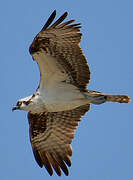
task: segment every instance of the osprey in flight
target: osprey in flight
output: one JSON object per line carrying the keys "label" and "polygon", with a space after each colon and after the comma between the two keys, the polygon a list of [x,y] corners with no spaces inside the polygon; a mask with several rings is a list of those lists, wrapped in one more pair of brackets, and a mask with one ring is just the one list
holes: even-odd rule
{"label": "osprey in flight", "polygon": [[45,167],[50,175],[53,175],[53,168],[60,177],[61,175],[61,169],[65,175],[69,174],[67,166],[71,166],[70,158],[72,155],[72,151],[71,144],[74,137],[74,133],[79,123],[80,119],[90,108],[90,104],[99,104],[107,102],[129,103],[130,99],[127,95],[110,95],[86,89],[90,79],[90,71],[85,56],[84,56],[80,47],[81,35],[80,28],[80,24],[71,24],[75,21],[73,19],[63,23],[62,22],[66,17],[68,13],[66,12],[55,22],[51,25],[56,15],[56,10],[51,15],[42,29],[34,39],[29,49],[30,53],[39,66],[41,76],[40,81],[40,85],[34,94],[25,98],[19,100],[12,110],[18,109],[28,111],[28,117],[30,129],[30,139],[34,155],[37,162],[40,167]]}

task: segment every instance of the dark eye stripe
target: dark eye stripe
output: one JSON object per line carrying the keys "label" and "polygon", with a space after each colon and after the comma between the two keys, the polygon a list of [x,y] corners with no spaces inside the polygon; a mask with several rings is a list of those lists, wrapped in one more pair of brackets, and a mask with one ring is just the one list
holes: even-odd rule
{"label": "dark eye stripe", "polygon": [[22,102],[26,105],[30,104],[31,101],[30,100],[28,101],[24,101]]}

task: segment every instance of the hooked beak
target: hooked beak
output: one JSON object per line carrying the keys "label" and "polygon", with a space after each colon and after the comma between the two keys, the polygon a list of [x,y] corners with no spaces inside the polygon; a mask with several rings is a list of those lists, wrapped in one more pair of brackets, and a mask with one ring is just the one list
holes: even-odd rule
{"label": "hooked beak", "polygon": [[12,111],[17,110],[20,108],[18,106],[14,106],[12,109]]}

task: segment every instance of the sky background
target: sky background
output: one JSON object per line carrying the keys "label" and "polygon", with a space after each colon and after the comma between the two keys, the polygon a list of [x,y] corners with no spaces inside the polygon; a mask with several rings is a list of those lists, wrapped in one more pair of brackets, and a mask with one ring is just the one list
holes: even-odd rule
{"label": "sky background", "polygon": [[57,11],[57,17],[61,16],[65,11],[69,12],[67,20],[76,19],[77,23],[82,23],[82,27],[81,31],[83,34],[81,46],[86,57],[91,70],[91,80],[88,88],[94,90],[101,91],[106,93],[127,94],[133,99],[133,21],[133,0],[81,0],[83,1],[71,0],[64,1],[62,0],[49,1],[41,0],[36,1],[34,0],[11,0],[13,1],[6,0],[1,2],[0,9],[0,47],[1,51],[0,56],[0,99],[1,103],[0,132],[0,179],[5,180],[37,180],[52,179],[56,180],[61,179],[78,180],[84,179],[85,180],[133,180],[133,103],[126,104],[110,103],[106,103],[98,106],[92,105],[90,111],[83,118],[77,130],[72,145],[73,147],[72,166],[69,170],[70,174],[68,178],[63,175],[60,179],[57,175],[50,177],[44,168],[39,168],[34,159],[29,139],[29,130],[27,117],[27,113],[23,111],[11,112],[12,106],[16,104],[17,100],[33,93],[36,89],[39,83],[39,71],[35,62],[33,62],[28,49],[34,37],[40,30],[55,8]]}

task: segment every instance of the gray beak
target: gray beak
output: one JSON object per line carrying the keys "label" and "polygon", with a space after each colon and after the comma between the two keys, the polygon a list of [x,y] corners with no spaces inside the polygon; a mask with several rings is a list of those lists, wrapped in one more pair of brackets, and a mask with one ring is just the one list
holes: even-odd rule
{"label": "gray beak", "polygon": [[14,106],[12,109],[12,111],[17,110],[20,108],[18,106]]}

